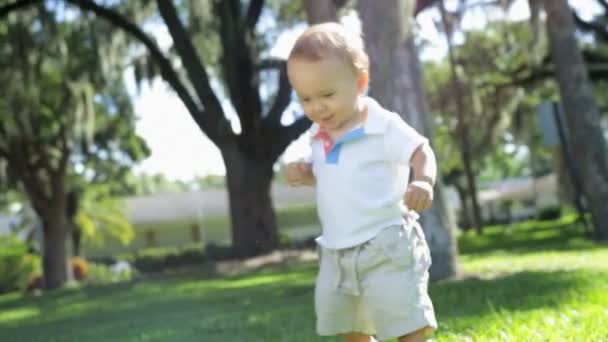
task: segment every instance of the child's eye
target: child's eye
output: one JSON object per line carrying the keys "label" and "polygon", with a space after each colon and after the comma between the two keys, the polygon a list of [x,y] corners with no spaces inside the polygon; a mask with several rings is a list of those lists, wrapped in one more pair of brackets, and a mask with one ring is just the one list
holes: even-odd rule
{"label": "child's eye", "polygon": [[301,100],[303,103],[307,103],[311,101],[310,100],[309,98],[301,98]]}
{"label": "child's eye", "polygon": [[327,93],[322,96],[326,98],[332,97],[335,93],[333,92],[329,92],[331,93]]}

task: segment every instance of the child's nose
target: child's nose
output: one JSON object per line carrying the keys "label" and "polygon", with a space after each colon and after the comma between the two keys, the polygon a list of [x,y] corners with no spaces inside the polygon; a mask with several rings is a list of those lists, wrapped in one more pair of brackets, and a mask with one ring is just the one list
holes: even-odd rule
{"label": "child's nose", "polygon": [[324,113],[325,109],[325,105],[322,102],[318,101],[320,102],[316,102],[313,106],[313,112],[315,115],[319,115]]}

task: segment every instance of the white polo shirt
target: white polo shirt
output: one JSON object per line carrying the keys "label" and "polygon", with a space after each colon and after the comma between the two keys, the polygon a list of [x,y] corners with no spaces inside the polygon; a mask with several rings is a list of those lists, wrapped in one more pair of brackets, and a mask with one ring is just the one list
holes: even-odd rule
{"label": "white polo shirt", "polygon": [[332,144],[318,124],[313,124],[310,130],[312,151],[311,160],[316,181],[316,192],[318,213],[322,227],[322,234],[316,241],[325,248],[336,249],[349,248],[365,242],[372,238],[384,228],[391,225],[402,224],[403,198],[409,178],[410,160],[414,151],[428,140],[402,120],[399,115],[383,108],[374,100],[367,97],[368,112],[365,122],[347,133]]}

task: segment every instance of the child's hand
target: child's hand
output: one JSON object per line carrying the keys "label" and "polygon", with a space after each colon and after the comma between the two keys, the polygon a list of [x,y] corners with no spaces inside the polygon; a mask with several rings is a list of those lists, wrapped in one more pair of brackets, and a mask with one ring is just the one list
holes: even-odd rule
{"label": "child's hand", "polygon": [[424,181],[414,181],[409,184],[404,197],[404,202],[406,206],[410,209],[415,211],[419,213],[430,208],[432,204],[434,194],[432,185],[428,182]]}
{"label": "child's hand", "polygon": [[304,162],[295,162],[287,164],[285,173],[286,175],[287,183],[291,186],[309,185],[313,185],[315,182],[314,176],[312,172],[312,164]]}

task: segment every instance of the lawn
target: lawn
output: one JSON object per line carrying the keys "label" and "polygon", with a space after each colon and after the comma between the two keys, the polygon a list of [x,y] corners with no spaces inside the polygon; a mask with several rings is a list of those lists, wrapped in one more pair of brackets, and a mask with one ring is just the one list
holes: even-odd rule
{"label": "lawn", "polygon": [[[237,277],[208,279],[200,275],[167,277],[94,288],[65,290],[40,297],[22,297],[18,294],[0,295],[0,341],[265,341],[339,341],[315,336],[312,304],[315,264],[305,264],[282,269],[268,269]],[[561,221],[524,223],[510,227],[490,227],[482,237],[467,233],[459,237],[460,259],[463,279],[440,282],[430,286],[441,328],[433,339],[442,341],[608,341],[608,246],[595,244],[583,238],[582,229],[567,219]]]}

